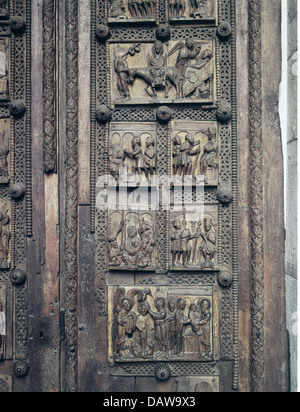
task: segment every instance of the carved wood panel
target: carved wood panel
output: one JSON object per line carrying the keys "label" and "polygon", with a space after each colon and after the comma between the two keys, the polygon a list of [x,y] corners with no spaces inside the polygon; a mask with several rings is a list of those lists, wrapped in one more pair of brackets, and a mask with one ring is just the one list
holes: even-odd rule
{"label": "carved wood panel", "polygon": [[13,388],[13,376],[22,377],[29,372],[28,351],[28,316],[26,236],[30,236],[32,231],[31,182],[31,74],[30,70],[31,60],[31,2],[24,0],[11,1],[5,0],[0,2],[0,309],[1,339],[0,360],[6,364],[5,370],[7,374],[0,377],[1,392],[10,392]]}
{"label": "carved wood panel", "polygon": [[91,228],[96,234],[96,283],[101,285],[99,305],[101,316],[108,317],[108,351],[109,375],[128,377],[154,376],[159,382],[178,375],[180,387],[192,391],[220,391],[219,381],[223,379],[221,361],[231,361],[233,366],[232,387],[237,388],[238,360],[235,356],[238,350],[237,272],[236,247],[237,226],[236,201],[236,139],[234,91],[235,2],[228,0],[195,2],[175,1],[94,1],[92,5],[92,114],[91,145],[96,149],[91,174]]}

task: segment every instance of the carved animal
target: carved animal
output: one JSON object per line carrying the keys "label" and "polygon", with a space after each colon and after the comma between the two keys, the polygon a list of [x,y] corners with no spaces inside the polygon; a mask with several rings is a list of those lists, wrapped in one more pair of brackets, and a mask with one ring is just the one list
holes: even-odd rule
{"label": "carved animal", "polygon": [[173,85],[176,90],[176,98],[179,99],[180,97],[180,84],[179,73],[176,68],[171,66],[165,67],[165,71],[166,85],[158,88],[153,87],[152,77],[150,68],[136,68],[130,69],[130,77],[133,79],[139,78],[145,81],[146,85],[147,83],[146,91],[149,96],[156,98],[158,97],[157,93],[158,89],[165,89],[165,98],[169,98],[169,92]]}

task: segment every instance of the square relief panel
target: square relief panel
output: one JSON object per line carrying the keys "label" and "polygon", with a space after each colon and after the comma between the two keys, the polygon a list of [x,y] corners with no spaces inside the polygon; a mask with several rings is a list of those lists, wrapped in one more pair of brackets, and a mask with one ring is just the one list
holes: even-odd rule
{"label": "square relief panel", "polygon": [[166,44],[159,41],[148,43],[127,43],[119,44],[111,43],[110,48],[111,88],[112,101],[114,105],[121,105],[187,103],[198,103],[213,104],[215,95],[215,72],[214,41],[201,41],[191,38],[185,40],[171,41]]}
{"label": "square relief panel", "polygon": [[176,212],[176,205],[171,213],[171,231],[170,235],[171,245],[171,271],[193,271],[197,270],[214,271],[219,270],[218,263],[218,209],[217,205],[198,205],[187,209],[193,210],[194,214],[180,208]]}
{"label": "square relief panel", "polygon": [[167,360],[176,361],[201,361],[205,362],[212,361],[215,357],[217,326],[217,312],[216,314],[212,287],[191,288],[187,287],[176,288],[162,287],[151,287],[146,289],[125,287],[118,288],[109,287],[109,362],[118,362],[135,361],[139,362],[152,361],[163,361]]}
{"label": "square relief panel", "polygon": [[[218,175],[219,173],[219,142],[218,131],[216,122],[204,122],[172,121],[172,162],[173,176],[179,176],[183,179],[185,183],[189,183],[187,177],[191,177],[191,183],[195,184],[197,182],[203,181],[206,186],[217,186],[219,181]],[[197,176],[202,179],[196,179]]]}
{"label": "square relief panel", "polygon": [[108,225],[108,257],[110,270],[149,271],[155,271],[156,247],[155,217],[153,212],[137,211],[139,212],[129,211],[114,211],[109,212]]}
{"label": "square relief panel", "polygon": [[113,176],[116,182],[131,183],[135,184],[138,180],[140,183],[151,181],[151,177],[156,174],[157,159],[156,146],[156,123],[111,123],[110,128],[109,155],[109,167],[110,175]]}

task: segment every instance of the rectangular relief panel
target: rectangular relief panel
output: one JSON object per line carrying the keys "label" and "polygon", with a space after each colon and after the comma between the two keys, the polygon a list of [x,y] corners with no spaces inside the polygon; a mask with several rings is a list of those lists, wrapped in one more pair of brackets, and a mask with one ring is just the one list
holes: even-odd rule
{"label": "rectangular relief panel", "polygon": [[10,0],[0,0],[0,19],[7,19],[9,18],[9,14]]}
{"label": "rectangular relief panel", "polygon": [[109,169],[110,175],[114,177],[115,181],[119,183],[129,184],[131,186],[136,186],[137,183],[141,184],[150,182],[152,176],[156,175],[157,163],[157,154],[156,149],[157,145],[156,128],[156,123],[112,123],[110,126],[109,153]]}
{"label": "rectangular relief panel", "polygon": [[5,101],[9,100],[9,90],[10,84],[9,86],[10,60],[10,42],[9,38],[5,37],[0,37],[0,101]]}
{"label": "rectangular relief panel", "polygon": [[218,4],[217,0],[187,0],[189,1],[181,0],[165,0],[167,4],[167,7],[169,7],[170,21],[175,24],[187,23],[204,24],[212,24],[216,23],[218,14]]}
{"label": "rectangular relief panel", "polygon": [[[183,179],[191,175],[193,184],[201,182],[202,178],[197,181],[196,177],[203,177],[204,184],[208,186],[217,186],[219,181],[219,154],[220,150],[218,130],[216,122],[172,121],[172,165],[173,176],[179,176]],[[186,178],[185,184],[188,183]]]}
{"label": "rectangular relief panel", "polygon": [[7,201],[0,199],[0,269],[7,269],[10,267],[11,259],[11,217],[10,219],[11,213],[11,203]]}
{"label": "rectangular relief panel", "polygon": [[1,281],[0,286],[0,362],[3,361],[12,359],[12,330],[13,326],[12,319],[12,293],[11,286],[7,283],[2,283]]}
{"label": "rectangular relief panel", "polygon": [[108,23],[112,24],[123,23],[141,23],[150,22],[155,23],[155,21],[157,14],[159,0],[108,0]]}
{"label": "rectangular relief panel", "polygon": [[108,229],[108,244],[109,270],[155,271],[156,249],[156,241],[155,216],[153,212],[137,211],[117,211],[113,212],[109,212]]}
{"label": "rectangular relief panel", "polygon": [[125,287],[109,287],[109,362],[120,362],[171,361],[197,361],[208,362],[218,358],[218,327],[217,304],[215,304],[212,287],[193,288],[189,287],[174,288],[168,287],[150,287],[146,289]]}
{"label": "rectangular relief panel", "polygon": [[210,270],[215,271],[220,269],[218,266],[218,205],[205,205],[198,204],[191,207],[190,210],[194,210],[195,213],[188,212],[180,207],[176,210],[176,204],[174,207],[175,211],[171,211],[171,232],[170,236],[171,242],[171,254],[170,258],[172,262],[171,271],[181,271]]}
{"label": "rectangular relief panel", "polygon": [[215,59],[215,41],[203,41],[189,37],[183,40],[164,43],[157,41],[153,42],[119,43],[110,43],[108,59],[108,66],[111,71],[111,97],[114,105],[129,105],[146,104],[195,103],[210,104],[214,103],[216,90],[215,84],[216,80]]}
{"label": "rectangular relief panel", "polygon": [[10,119],[0,119],[0,185],[7,185],[10,180],[9,174],[10,166],[10,155],[9,157],[10,151]]}

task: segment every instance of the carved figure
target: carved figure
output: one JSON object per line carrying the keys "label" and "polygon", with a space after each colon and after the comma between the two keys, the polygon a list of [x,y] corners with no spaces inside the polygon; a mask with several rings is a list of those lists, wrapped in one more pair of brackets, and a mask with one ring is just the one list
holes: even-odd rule
{"label": "carved figure", "polygon": [[209,268],[214,269],[215,265],[214,262],[214,258],[217,252],[216,242],[217,242],[212,218],[204,218],[204,232],[201,232],[201,236],[203,240],[200,246],[200,253],[204,259],[202,266],[203,269]]}
{"label": "carved figure", "polygon": [[147,94],[151,97],[157,98],[157,91],[160,89],[165,89],[165,97],[168,98],[171,87],[174,86],[176,90],[176,95],[179,99],[179,82],[178,71],[175,67],[167,66],[167,59],[164,50],[164,46],[162,42],[156,41],[153,47],[152,51],[152,55],[149,59],[149,68],[136,68],[130,69],[130,75],[132,79],[140,78],[146,82],[147,86],[145,90]]}
{"label": "carved figure", "polygon": [[125,155],[124,150],[121,144],[113,144],[110,146],[109,155],[109,164],[110,174],[114,177],[116,181],[119,181],[122,169],[126,169],[126,166],[124,162],[125,158]]}
{"label": "carved figure", "polygon": [[147,179],[154,175],[155,170],[156,166],[156,150],[154,138],[151,136],[149,136],[146,141],[146,149],[144,155],[144,168],[145,174]]}
{"label": "carved figure", "polygon": [[204,152],[201,158],[200,165],[200,172],[203,176],[204,174],[205,183],[208,184],[208,174],[207,176],[208,169],[211,169],[216,170],[217,166],[218,166],[217,161],[217,156],[218,146],[216,140],[216,127],[211,130],[209,128],[207,133],[208,140],[207,144],[204,147]]}
{"label": "carved figure", "polygon": [[169,57],[179,51],[177,58],[176,64],[175,66],[178,72],[178,77],[180,84],[180,96],[183,97],[183,84],[186,77],[186,72],[187,68],[191,62],[193,60],[197,58],[201,51],[201,47],[198,43],[197,45],[192,38],[188,38],[185,42],[178,42],[169,53]]}
{"label": "carved figure", "polygon": [[119,100],[123,101],[130,100],[131,96],[130,95],[129,84],[133,82],[133,77],[132,79],[131,73],[129,69],[127,59],[129,55],[135,56],[135,54],[140,52],[140,44],[135,44],[124,54],[119,47],[116,53],[114,59],[114,69],[117,75],[117,87],[120,94]]}
{"label": "carved figure", "polygon": [[3,268],[7,268],[8,266],[9,252],[9,247],[11,235],[10,229],[9,224],[10,226],[10,218],[7,213],[8,213],[7,203],[2,208],[1,212],[0,213],[0,267]]}
{"label": "carved figure", "polygon": [[210,325],[211,321],[211,304],[208,300],[204,299],[200,304],[201,316],[200,323],[201,333],[201,337],[200,341],[201,345],[201,350],[202,358],[206,358],[206,359],[210,358],[211,349],[211,345],[210,341],[211,337],[211,329]]}
{"label": "carved figure", "polygon": [[111,5],[110,16],[116,18],[126,18],[125,11],[126,11],[123,0],[112,0],[111,3]]}
{"label": "carved figure", "polygon": [[173,357],[175,355],[174,350],[175,352],[176,339],[175,341],[176,325],[176,320],[175,322],[176,314],[176,302],[173,300],[169,300],[168,305],[167,312],[168,332],[168,338],[169,348],[168,346],[169,352],[169,357]]}
{"label": "carved figure", "polygon": [[138,311],[139,315],[137,318],[136,327],[138,334],[139,339],[136,345],[134,345],[133,350],[134,355],[138,358],[149,359],[153,358],[154,350],[154,343],[152,331],[152,324],[150,320],[150,314],[149,316],[150,308],[150,303],[146,302],[140,302],[138,306]]}
{"label": "carved figure", "polygon": [[6,335],[6,322],[4,310],[3,303],[4,302],[0,301],[0,360],[1,362],[4,358],[5,339]]}
{"label": "carved figure", "polygon": [[182,91],[183,97],[187,98],[188,97],[195,99],[196,98],[200,99],[207,98],[211,97],[212,93],[213,66],[213,55],[211,50],[207,49],[201,54],[199,59],[193,64],[186,68],[185,75],[183,80]]}
{"label": "carved figure", "polygon": [[173,175],[176,176],[181,167],[181,138],[179,134],[178,134],[174,137],[173,142]]}
{"label": "carved figure", "polygon": [[116,301],[117,299],[117,333],[116,352],[119,357],[123,357],[125,353],[125,355],[130,356],[131,354],[130,336],[133,332],[136,326],[136,314],[132,311],[133,301],[131,297],[125,295],[124,289],[120,289],[117,294]]}
{"label": "carved figure", "polygon": [[[185,138],[185,142],[182,143],[180,149],[180,165],[178,170],[178,174],[180,175],[187,176],[191,176],[192,174],[192,157],[200,154],[201,149],[200,144],[201,146],[201,141],[195,142],[195,140],[193,134],[188,133]],[[197,149],[194,148],[197,147]]]}
{"label": "carved figure", "polygon": [[168,335],[168,325],[167,320],[166,303],[164,297],[156,297],[154,304],[158,312],[149,311],[150,316],[153,318],[154,322],[155,330],[155,334],[157,349],[158,351],[156,355],[158,357],[163,353],[167,352],[169,346]]}
{"label": "carved figure", "polygon": [[134,136],[132,140],[132,151],[125,149],[124,154],[125,152],[125,155],[133,158],[134,162],[134,166],[132,172],[137,175],[142,175],[142,171],[144,167],[144,156],[143,151],[141,145],[142,145],[141,141],[141,137]]}
{"label": "carved figure", "polygon": [[177,355],[181,355],[182,357],[183,351],[183,335],[185,326],[189,325],[190,324],[190,320],[185,314],[186,305],[186,301],[184,298],[180,298],[177,302],[177,309],[175,319],[175,354]]}
{"label": "carved figure", "polygon": [[9,142],[7,138],[6,137],[6,132],[4,132],[6,131],[0,132],[0,183],[8,183],[9,179],[8,162],[9,146]]}

